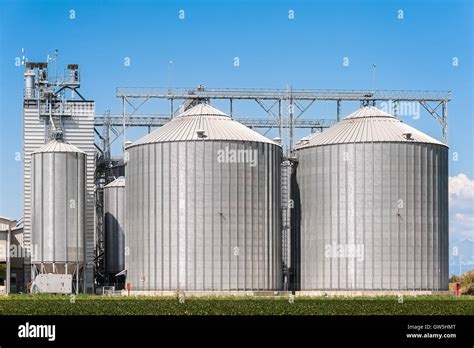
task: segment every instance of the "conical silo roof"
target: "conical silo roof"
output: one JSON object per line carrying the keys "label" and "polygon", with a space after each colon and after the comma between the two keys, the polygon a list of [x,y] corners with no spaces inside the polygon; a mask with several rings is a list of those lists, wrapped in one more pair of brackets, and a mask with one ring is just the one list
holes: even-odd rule
{"label": "conical silo roof", "polygon": [[215,108],[208,104],[202,103],[200,103],[178,115],[177,117],[190,116],[222,116],[229,117],[228,115],[221,111]]}
{"label": "conical silo roof", "polygon": [[116,187],[125,187],[125,177],[121,176],[112,181],[103,188]]}
{"label": "conical silo roof", "polygon": [[381,110],[375,107],[370,106],[361,108],[346,117],[338,123],[326,130],[313,136],[308,140],[297,146],[298,149],[310,147],[334,144],[355,143],[378,142],[429,143],[441,145],[446,145],[430,136],[406,124],[392,115]]}
{"label": "conical silo roof", "polygon": [[[153,143],[181,141],[212,140],[239,141],[245,141],[277,144],[264,136],[240,123],[233,120],[226,114],[219,110],[207,104],[202,103],[195,106],[177,116],[166,124],[131,144],[128,148],[139,145]],[[201,138],[199,134],[205,135]]]}
{"label": "conical silo roof", "polygon": [[36,153],[43,153],[50,152],[59,153],[57,152],[66,153],[79,153],[84,154],[86,153],[77,147],[64,141],[58,140],[51,140],[51,141],[42,146],[33,152],[33,154]]}

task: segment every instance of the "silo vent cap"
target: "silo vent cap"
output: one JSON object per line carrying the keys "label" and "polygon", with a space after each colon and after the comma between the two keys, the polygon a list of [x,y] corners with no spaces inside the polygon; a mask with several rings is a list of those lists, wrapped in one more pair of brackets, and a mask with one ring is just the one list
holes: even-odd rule
{"label": "silo vent cap", "polygon": [[386,142],[420,143],[433,144],[447,146],[447,145],[416,129],[387,113],[374,107],[365,107],[358,110],[326,130],[318,134],[313,134],[309,136],[309,141],[303,145],[303,141],[298,145],[298,149],[309,147],[339,144],[364,143],[381,142],[388,143]]}
{"label": "silo vent cap", "polygon": [[227,115],[221,111],[207,104],[200,103],[177,116],[172,118],[169,122],[133,143],[130,147],[146,144],[157,143],[162,143],[174,141],[212,141],[216,140],[229,141],[247,141],[263,143],[277,144],[255,131],[233,120]]}
{"label": "silo vent cap", "polygon": [[205,132],[206,131],[202,129],[198,129],[197,128],[196,133],[199,139],[200,138],[204,138],[206,137]]}

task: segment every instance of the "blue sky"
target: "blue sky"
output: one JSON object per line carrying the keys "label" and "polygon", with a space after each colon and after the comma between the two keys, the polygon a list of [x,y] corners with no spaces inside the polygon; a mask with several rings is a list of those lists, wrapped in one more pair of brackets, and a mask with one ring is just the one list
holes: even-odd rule
{"label": "blue sky", "polygon": [[[452,90],[453,99],[449,106],[449,151],[458,153],[458,161],[450,160],[450,176],[466,175],[467,180],[456,180],[457,202],[464,208],[452,212],[451,230],[454,236],[471,238],[474,224],[473,105],[473,86],[472,55],[473,49],[472,2],[467,0],[435,1],[175,1],[26,1],[1,0],[0,5],[0,147],[0,214],[16,218],[22,216],[22,161],[15,161],[15,153],[22,151],[22,99],[23,68],[14,65],[22,47],[30,61],[45,60],[46,56],[59,49],[59,72],[69,63],[79,63],[81,70],[83,95],[96,101],[96,112],[101,115],[107,108],[119,113],[120,105],[115,96],[116,86],[168,86],[168,61],[173,60],[173,86],[193,87],[202,83],[209,87],[227,87],[302,88],[372,89],[371,64],[377,64],[376,89],[419,89]],[[424,112],[418,121],[408,118],[404,121],[439,139],[441,131],[437,123]],[[307,115],[329,118],[334,117],[335,105],[319,103]],[[236,104],[235,111],[238,116],[264,116],[259,108]],[[148,104],[144,111],[167,112],[166,103]],[[135,139],[144,132],[137,130],[129,132],[130,141]],[[343,114],[351,113],[357,104],[343,107]],[[240,57],[240,67],[234,67],[234,57]],[[343,57],[349,57],[349,66],[343,67]],[[288,10],[294,10],[294,20],[288,18]],[[130,67],[124,66],[125,56],[130,58]],[[179,19],[179,10],[184,10],[185,19]],[[457,227],[456,214],[463,214]],[[453,57],[457,57],[459,64],[453,67]],[[403,19],[398,19],[399,10],[403,10]],[[75,11],[75,19],[70,18],[71,9]]]}

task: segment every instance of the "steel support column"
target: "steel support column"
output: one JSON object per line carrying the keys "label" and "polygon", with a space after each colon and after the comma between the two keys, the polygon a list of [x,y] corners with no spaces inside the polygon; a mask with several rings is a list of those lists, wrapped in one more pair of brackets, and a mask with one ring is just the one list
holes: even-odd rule
{"label": "steel support column", "polygon": [[337,110],[336,113],[336,119],[338,123],[340,121],[341,105],[341,100],[337,100],[336,103]]}
{"label": "steel support column", "polygon": [[444,143],[447,144],[448,144],[448,108],[447,101],[443,101],[442,106],[442,138]]}

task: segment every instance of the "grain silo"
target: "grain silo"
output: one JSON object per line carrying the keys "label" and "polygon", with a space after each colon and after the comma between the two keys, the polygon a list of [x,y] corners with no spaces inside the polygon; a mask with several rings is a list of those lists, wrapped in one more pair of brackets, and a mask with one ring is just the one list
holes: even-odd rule
{"label": "grain silo", "polygon": [[105,273],[109,276],[109,280],[115,281],[115,275],[125,269],[125,238],[124,234],[125,222],[125,177],[119,177],[104,187],[104,219],[105,241]]}
{"label": "grain silo", "polygon": [[76,286],[80,286],[84,264],[85,205],[85,188],[86,154],[78,148],[60,140],[52,140],[32,153],[31,188],[31,216],[32,238],[31,259],[34,274],[69,274],[73,276]]}
{"label": "grain silo", "polygon": [[126,190],[127,210],[126,257],[127,281],[134,290],[183,290],[194,291],[267,290],[280,289],[282,285],[280,210],[280,179],[281,147],[254,131],[233,120],[222,112],[206,104],[198,104],[175,118],[165,125],[127,147]]}
{"label": "grain silo", "polygon": [[328,130],[300,143],[296,152],[298,160],[294,184],[294,197],[297,210],[294,228],[293,263],[296,267],[296,290],[448,290],[448,146],[402,122],[398,119],[374,107],[365,107],[358,110]]}

